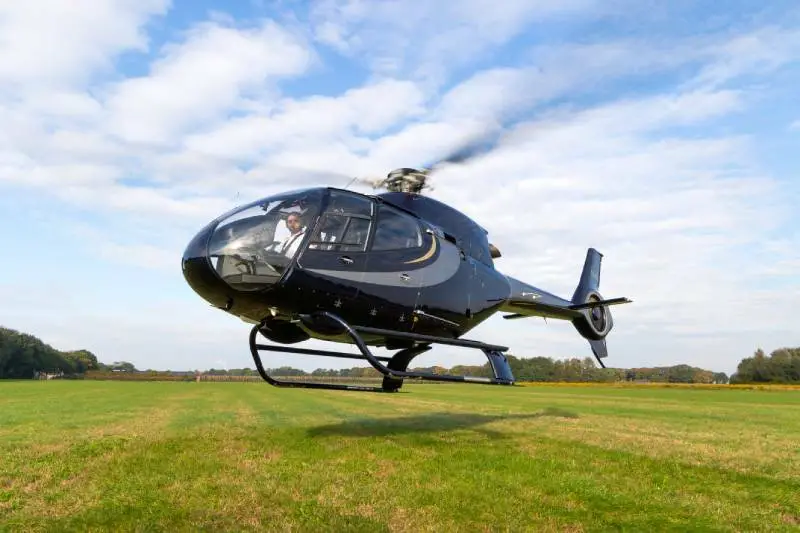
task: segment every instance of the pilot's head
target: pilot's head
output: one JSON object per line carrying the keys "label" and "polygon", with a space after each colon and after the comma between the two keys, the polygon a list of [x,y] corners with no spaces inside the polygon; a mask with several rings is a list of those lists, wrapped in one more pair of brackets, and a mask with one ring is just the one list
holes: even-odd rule
{"label": "pilot's head", "polygon": [[286,226],[289,230],[291,234],[295,234],[299,232],[302,228],[302,223],[301,216],[296,213],[292,213],[287,217],[286,222]]}

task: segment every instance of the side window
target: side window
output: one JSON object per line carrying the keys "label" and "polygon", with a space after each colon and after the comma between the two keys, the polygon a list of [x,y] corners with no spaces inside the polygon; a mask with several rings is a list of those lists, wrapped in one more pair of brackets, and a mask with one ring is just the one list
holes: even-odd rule
{"label": "side window", "polygon": [[354,252],[365,251],[371,223],[373,208],[373,200],[345,191],[331,190],[327,209],[322,216],[312,236],[309,248],[313,249],[340,252]]}
{"label": "side window", "polygon": [[365,251],[370,227],[370,219],[351,217],[348,223],[344,224],[340,239],[337,244],[335,237],[332,243],[332,249],[340,251],[347,251],[352,252]]}
{"label": "side window", "polygon": [[371,220],[367,218],[352,217],[330,214],[325,214],[322,218],[318,227],[311,240],[310,248],[315,249],[356,252],[365,250],[369,232]]}
{"label": "side window", "polygon": [[419,224],[414,218],[399,211],[382,205],[379,210],[372,250],[391,250],[422,247],[422,236]]}

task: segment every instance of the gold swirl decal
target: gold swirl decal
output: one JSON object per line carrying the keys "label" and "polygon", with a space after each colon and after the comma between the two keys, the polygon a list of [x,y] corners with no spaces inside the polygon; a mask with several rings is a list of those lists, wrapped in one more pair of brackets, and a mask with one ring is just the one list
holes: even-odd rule
{"label": "gold swirl decal", "polygon": [[430,248],[427,253],[420,257],[413,260],[407,261],[403,264],[409,264],[421,262],[431,258],[434,254],[436,250],[437,246],[437,239],[435,235],[431,235],[432,243]]}

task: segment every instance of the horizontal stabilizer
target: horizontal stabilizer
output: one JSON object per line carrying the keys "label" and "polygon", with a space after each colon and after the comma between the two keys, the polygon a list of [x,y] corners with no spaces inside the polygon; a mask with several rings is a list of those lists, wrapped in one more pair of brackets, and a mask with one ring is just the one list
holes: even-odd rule
{"label": "horizontal stabilizer", "polygon": [[507,319],[539,316],[540,317],[570,320],[583,316],[579,310],[574,310],[569,307],[569,302],[563,301],[563,305],[561,302],[548,303],[540,301],[528,301],[512,298],[504,309],[513,314],[503,315]]}
{"label": "horizontal stabilizer", "polygon": [[605,300],[590,301],[583,303],[570,305],[568,308],[573,310],[577,310],[597,307],[606,306],[616,305],[630,303],[633,301],[625,297],[618,297],[620,298],[604,299]]}

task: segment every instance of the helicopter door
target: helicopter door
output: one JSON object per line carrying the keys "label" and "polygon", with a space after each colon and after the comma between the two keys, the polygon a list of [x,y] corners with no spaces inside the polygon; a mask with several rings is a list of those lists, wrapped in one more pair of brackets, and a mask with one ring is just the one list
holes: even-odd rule
{"label": "helicopter door", "polygon": [[362,281],[367,267],[367,257],[366,246],[372,222],[372,214],[373,204],[369,199],[342,191],[330,191],[328,206],[319,218],[306,248],[300,257],[297,264],[300,269],[315,277],[315,285],[319,291],[326,292],[331,296],[336,307],[342,305],[341,299],[349,300],[359,295],[358,283]]}
{"label": "helicopter door", "polygon": [[420,289],[425,282],[436,248],[433,234],[427,234],[417,218],[405,212],[385,204],[378,204],[374,234],[371,240],[367,265],[367,275],[360,295],[372,297],[374,303],[370,303],[370,313],[382,321],[386,320],[404,322],[412,320],[409,314],[419,305]]}

